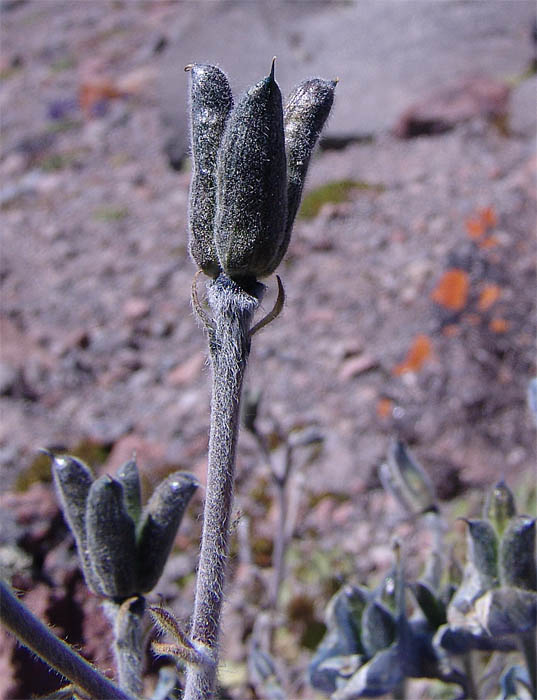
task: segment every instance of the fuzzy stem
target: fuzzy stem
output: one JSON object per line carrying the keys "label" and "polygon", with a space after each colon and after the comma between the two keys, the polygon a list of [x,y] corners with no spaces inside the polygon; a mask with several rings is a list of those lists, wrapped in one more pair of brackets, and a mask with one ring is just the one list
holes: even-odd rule
{"label": "fuzzy stem", "polygon": [[251,295],[222,273],[208,288],[208,298],[214,325],[208,333],[213,377],[207,483],[201,548],[191,635],[193,643],[213,662],[188,668],[184,700],[207,700],[213,696],[215,687],[221,610],[223,599],[233,493],[235,458],[238,431],[241,392],[250,346],[250,326],[264,290],[263,284],[255,283]]}
{"label": "fuzzy stem", "polygon": [[531,692],[533,697],[537,697],[537,643],[534,628],[528,632],[524,633],[519,636],[519,645],[524,656],[531,685]]}
{"label": "fuzzy stem", "polygon": [[78,688],[93,698],[106,698],[112,700],[133,700],[132,696],[118,688],[94,667],[77,653],[68,645],[56,636],[18,600],[4,581],[0,580],[0,620],[19,642],[28,648],[59,673],[70,681]]}
{"label": "fuzzy stem", "polygon": [[469,700],[479,700],[479,696],[474,673],[474,660],[471,651],[467,651],[462,657],[463,667],[467,681],[466,692]]}
{"label": "fuzzy stem", "polygon": [[114,625],[114,652],[118,679],[120,688],[135,695],[140,696],[143,691],[142,673],[143,669],[143,637],[142,622],[145,609],[145,599],[141,596],[128,599],[119,605],[106,602],[107,611]]}

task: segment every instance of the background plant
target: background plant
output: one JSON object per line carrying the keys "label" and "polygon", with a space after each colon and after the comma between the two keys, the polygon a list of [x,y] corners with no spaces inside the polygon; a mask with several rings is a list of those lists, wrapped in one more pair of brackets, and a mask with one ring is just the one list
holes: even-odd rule
{"label": "background plant", "polygon": [[312,685],[337,700],[349,700],[392,693],[396,697],[406,697],[405,684],[411,678],[433,678],[460,686],[461,698],[489,697],[488,690],[483,696],[480,684],[486,680],[490,690],[490,678],[476,678],[474,652],[509,652],[519,649],[527,666],[511,665],[504,669],[499,698],[535,697],[537,598],[534,518],[517,514],[513,494],[503,481],[491,489],[486,501],[482,519],[467,520],[467,554],[462,578],[458,578],[446,558],[443,537],[446,526],[441,521],[432,486],[424,471],[401,442],[393,442],[388,462],[381,469],[383,483],[411,515],[427,518],[433,534],[434,546],[421,579],[408,582],[400,546],[396,550],[396,565],[376,589],[348,584],[333,597],[326,611],[327,633],[312,661],[309,672]]}

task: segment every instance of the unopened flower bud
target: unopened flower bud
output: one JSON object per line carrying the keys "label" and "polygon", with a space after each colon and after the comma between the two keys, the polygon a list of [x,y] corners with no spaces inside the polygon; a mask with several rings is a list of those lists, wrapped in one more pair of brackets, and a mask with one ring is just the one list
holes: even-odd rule
{"label": "unopened flower bud", "polygon": [[107,475],[95,480],[90,489],[87,502],[86,526],[89,554],[93,570],[101,585],[103,592],[108,596],[115,598],[127,597],[137,592],[135,579],[136,567],[135,531],[134,522],[128,514],[125,506],[122,485]]}
{"label": "unopened flower bud", "polygon": [[179,526],[187,506],[198,485],[194,477],[177,471],[160,483],[153,493],[143,512],[138,535],[137,555],[138,561],[138,584],[139,592],[147,592],[155,586],[162,573],[165,564],[172,547]]}
{"label": "unopened flower bud", "polygon": [[285,152],[281,92],[274,80],[274,62],[270,75],[251,88],[236,105],[228,119],[219,152],[217,171],[217,209],[215,223],[215,240],[220,264],[227,276],[234,279],[263,277],[273,272],[275,268],[274,262],[284,236],[287,213],[286,159]]}
{"label": "unopened flower bud", "polygon": [[135,524],[138,522],[141,510],[141,488],[139,474],[136,459],[133,457],[120,468],[116,475],[116,479],[121,485],[123,489],[123,496],[126,510],[129,515]]}
{"label": "unopened flower bud", "polygon": [[510,519],[516,514],[516,508],[514,496],[503,480],[495,485],[490,491],[485,504],[484,513],[484,517],[488,518],[495,528],[499,536],[501,536],[508,524]]}
{"label": "unopened flower bud", "polygon": [[95,593],[103,593],[100,584],[92,569],[89,556],[86,532],[86,503],[93,478],[90,470],[83,462],[69,455],[51,455],[52,461],[52,472],[57,494],[60,501],[61,509],[69,527],[75,538],[78,552],[87,584]]}
{"label": "unopened flower bud", "polygon": [[189,211],[190,245],[190,252],[197,265],[209,276],[215,277],[221,272],[215,247],[213,230],[216,204],[216,167],[217,155],[227,119],[233,104],[232,94],[225,74],[216,67],[202,64],[195,64],[185,67],[191,74],[191,85],[190,102],[191,110],[192,174]]}
{"label": "unopened flower bud", "polygon": [[334,94],[337,81],[328,81],[317,78],[304,81],[295,87],[288,97],[284,109],[284,127],[287,158],[288,199],[286,233],[279,252],[278,265],[287,249],[292,228],[299,206],[311,155],[333,104]]}
{"label": "unopened flower bud", "polygon": [[468,548],[467,557],[472,566],[474,567],[483,586],[485,588],[497,585],[498,581],[498,542],[496,534],[492,526],[488,521],[482,520],[468,520],[468,538],[467,536]]}

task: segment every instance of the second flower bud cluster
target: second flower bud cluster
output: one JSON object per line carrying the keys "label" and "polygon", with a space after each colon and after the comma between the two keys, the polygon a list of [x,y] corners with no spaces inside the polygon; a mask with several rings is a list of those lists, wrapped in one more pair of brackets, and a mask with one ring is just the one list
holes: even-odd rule
{"label": "second flower bud cluster", "polygon": [[85,464],[71,455],[52,456],[52,473],[64,516],[75,538],[87,585],[96,593],[117,600],[148,592],[157,584],[171,549],[185,510],[198,485],[194,477],[182,472],[174,472],[158,485],[144,508],[141,504],[141,493],[138,469],[134,457],[120,469],[115,478],[103,476],[95,480]]}

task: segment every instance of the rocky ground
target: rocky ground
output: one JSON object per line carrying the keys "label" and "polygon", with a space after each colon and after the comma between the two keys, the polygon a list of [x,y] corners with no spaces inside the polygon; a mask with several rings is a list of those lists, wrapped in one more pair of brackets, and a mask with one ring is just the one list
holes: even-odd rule
{"label": "rocky ground", "polygon": [[[322,449],[298,457],[293,485],[298,514],[285,601],[320,596],[329,574],[301,578],[300,563],[335,551],[334,570],[345,571],[349,557],[358,578],[376,575],[390,565],[389,541],[394,528],[408,538],[411,554],[424,546],[428,534],[399,521],[396,505],[382,493],[376,472],[394,435],[407,441],[430,473],[444,502],[462,493],[477,507],[475,493],[503,475],[515,486],[534,482],[535,434],[526,405],[527,382],[535,374],[536,82],[531,34],[535,6],[530,2],[495,2],[236,3],[5,1],[1,4],[2,40],[1,262],[0,465],[3,486],[0,554],[31,604],[96,659],[102,651],[97,602],[85,598],[69,539],[46,484],[26,485],[47,477],[35,458],[37,447],[63,448],[86,455],[98,471],[113,472],[135,449],[147,483],[175,467],[191,471],[204,481],[209,395],[205,340],[192,315],[189,297],[194,268],[187,254],[186,219],[189,179],[186,139],[186,62],[215,61],[229,72],[238,91],[264,74],[274,53],[283,92],[306,75],[338,76],[337,103],[324,141],[312,165],[306,205],[280,273],[288,296],[284,314],[254,339],[248,388],[262,393],[259,424],[267,433],[313,426],[323,437]],[[238,509],[252,521],[251,541],[262,579],[270,574],[270,546],[276,514],[268,488],[269,476],[253,437],[243,431],[239,453]],[[242,697],[241,663],[260,594],[239,565],[229,594],[226,657]],[[189,614],[201,498],[197,499],[166,577],[157,590],[186,618]],[[26,661],[6,638],[0,638],[4,698],[25,697],[53,686],[54,678],[24,672]],[[312,694],[299,685],[307,650],[296,643],[307,624],[299,617],[289,623],[295,642],[281,641],[283,657],[298,669],[292,680],[297,696]],[[265,310],[272,306],[276,284],[269,278]],[[320,621],[326,597],[310,614]]]}

